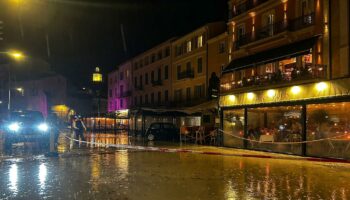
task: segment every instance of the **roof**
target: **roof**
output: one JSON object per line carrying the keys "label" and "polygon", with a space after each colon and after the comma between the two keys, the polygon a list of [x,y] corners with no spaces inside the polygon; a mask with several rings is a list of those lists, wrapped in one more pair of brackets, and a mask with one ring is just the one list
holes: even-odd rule
{"label": "roof", "polygon": [[253,66],[257,66],[263,64],[280,60],[288,57],[292,57],[305,54],[310,53],[317,40],[319,36],[316,36],[311,38],[303,40],[290,44],[276,48],[265,51],[244,57],[233,60],[231,62],[223,71],[223,73],[228,73],[235,70]]}

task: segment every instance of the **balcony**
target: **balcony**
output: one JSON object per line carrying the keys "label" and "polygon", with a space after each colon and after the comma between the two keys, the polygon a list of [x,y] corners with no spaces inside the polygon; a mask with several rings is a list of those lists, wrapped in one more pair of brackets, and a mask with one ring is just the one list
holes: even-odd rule
{"label": "balcony", "polygon": [[274,23],[258,29],[254,32],[247,33],[243,35],[236,41],[234,43],[235,50],[239,50],[241,47],[257,41],[271,37],[279,34],[286,31],[291,31],[293,32],[314,25],[315,21],[315,14],[313,13],[311,14],[302,16],[292,20],[286,21],[282,21]]}
{"label": "balcony", "polygon": [[143,89],[144,89],[142,85],[136,85],[135,88],[136,91],[143,91]]}
{"label": "balcony", "polygon": [[242,88],[247,89],[247,88],[252,89],[258,87],[262,87],[276,85],[288,85],[292,83],[301,83],[312,82],[316,80],[322,80],[327,79],[327,66],[318,64],[304,63],[302,67],[293,66],[287,70],[278,70],[272,73],[266,73],[254,76],[247,77],[243,77],[242,79],[234,81],[225,82],[221,83],[221,92],[224,93],[231,92]]}
{"label": "balcony", "polygon": [[158,79],[160,80],[153,80],[152,82],[152,86],[161,86],[162,84],[162,80]]}
{"label": "balcony", "polygon": [[232,18],[242,14],[243,13],[247,12],[247,11],[256,7],[263,3],[267,2],[269,0],[248,0],[243,3],[236,5],[233,6],[232,10],[229,14],[229,19],[233,19]]}
{"label": "balcony", "polygon": [[119,96],[119,98],[131,97],[130,96],[132,95],[132,91],[124,91],[126,92],[122,92]]}
{"label": "balcony", "polygon": [[188,78],[194,78],[194,71],[192,70],[188,70],[178,73],[178,80],[180,80]]}

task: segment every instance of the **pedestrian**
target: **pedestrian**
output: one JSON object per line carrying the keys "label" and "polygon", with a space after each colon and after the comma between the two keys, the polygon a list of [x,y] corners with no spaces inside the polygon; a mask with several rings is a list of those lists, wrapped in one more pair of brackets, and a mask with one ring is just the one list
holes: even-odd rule
{"label": "pedestrian", "polygon": [[[79,116],[75,116],[73,122],[73,128],[75,135],[75,137],[78,141],[80,137],[81,141],[85,141],[84,132],[85,130],[86,132],[86,127],[84,123]],[[76,142],[77,144],[79,143],[77,142]]]}

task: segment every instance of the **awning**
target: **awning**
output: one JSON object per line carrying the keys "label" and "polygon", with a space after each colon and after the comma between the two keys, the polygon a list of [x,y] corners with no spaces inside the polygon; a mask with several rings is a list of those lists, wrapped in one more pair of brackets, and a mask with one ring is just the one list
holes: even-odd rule
{"label": "awning", "polygon": [[231,71],[248,67],[256,66],[284,59],[289,57],[293,57],[307,54],[311,52],[313,47],[316,43],[319,36],[316,36],[311,38],[294,43],[290,44],[280,47],[272,49],[262,52],[233,60],[223,71],[223,73],[227,73]]}

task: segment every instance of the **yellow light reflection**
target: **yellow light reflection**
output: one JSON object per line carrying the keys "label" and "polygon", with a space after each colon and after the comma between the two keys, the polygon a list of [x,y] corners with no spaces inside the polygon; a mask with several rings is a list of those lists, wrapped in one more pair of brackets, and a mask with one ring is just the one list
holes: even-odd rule
{"label": "yellow light reflection", "polygon": [[252,94],[251,92],[247,94],[247,98],[250,100],[253,100],[255,96],[253,92]]}
{"label": "yellow light reflection", "polygon": [[231,101],[235,101],[236,97],[233,95],[229,95],[229,100]]}
{"label": "yellow light reflection", "polygon": [[268,90],[267,92],[267,96],[271,98],[275,97],[276,93],[276,91],[271,89],[272,90]]}
{"label": "yellow light reflection", "polygon": [[300,93],[301,92],[301,88],[298,86],[293,86],[291,89],[292,94],[296,95]]}
{"label": "yellow light reflection", "polygon": [[316,86],[317,91],[321,92],[327,89],[328,87],[327,83],[323,82],[319,82],[321,83],[317,83]]}

